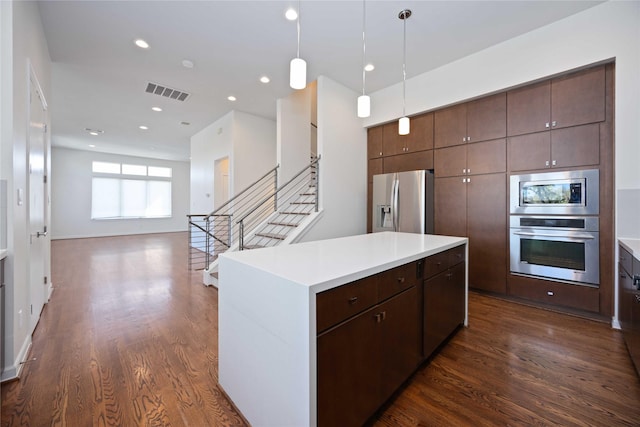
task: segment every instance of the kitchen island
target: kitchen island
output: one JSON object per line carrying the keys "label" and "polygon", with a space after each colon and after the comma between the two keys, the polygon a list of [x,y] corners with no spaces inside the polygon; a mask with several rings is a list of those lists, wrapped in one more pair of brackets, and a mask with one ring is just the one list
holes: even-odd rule
{"label": "kitchen island", "polygon": [[[319,323],[330,332],[339,329],[330,318],[341,322],[340,313],[326,316],[316,313],[318,294],[330,296],[334,289],[349,289],[344,285],[357,286],[362,295],[349,298],[354,307],[362,306],[379,322],[385,320],[389,301],[394,302],[396,293],[421,305],[422,292],[415,291],[416,286],[406,289],[412,282],[421,284],[423,270],[431,268],[426,258],[434,260],[434,266],[443,264],[435,256],[458,248],[458,255],[464,261],[467,257],[467,239],[457,237],[385,232],[224,254],[220,255],[219,284],[219,383],[246,419],[254,426],[314,426],[318,424],[318,359]],[[467,325],[467,265],[462,262],[463,274],[463,324]],[[377,284],[386,272],[402,273],[394,283],[397,290]],[[415,277],[404,277],[408,266],[419,272]],[[392,324],[394,315],[389,311]],[[345,354],[353,349],[345,348]]]}

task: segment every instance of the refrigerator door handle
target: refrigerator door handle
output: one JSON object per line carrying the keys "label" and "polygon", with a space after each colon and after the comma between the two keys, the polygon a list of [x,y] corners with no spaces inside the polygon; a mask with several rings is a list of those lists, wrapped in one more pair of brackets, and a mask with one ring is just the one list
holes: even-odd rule
{"label": "refrigerator door handle", "polygon": [[398,210],[399,206],[399,180],[396,173],[394,178],[392,200],[392,215],[394,231],[398,232],[399,226],[399,214]]}

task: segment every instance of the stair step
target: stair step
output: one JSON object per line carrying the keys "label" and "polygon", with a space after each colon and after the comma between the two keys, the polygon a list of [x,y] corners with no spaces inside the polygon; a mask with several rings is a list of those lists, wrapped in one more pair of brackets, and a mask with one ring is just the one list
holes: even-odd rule
{"label": "stair step", "polygon": [[316,204],[314,200],[313,202],[293,202],[290,204],[295,205],[314,205]]}
{"label": "stair step", "polygon": [[279,240],[285,240],[287,236],[273,233],[257,233],[254,235],[261,237],[269,238]]}
{"label": "stair step", "polygon": [[300,193],[300,196],[315,196],[315,192],[310,193],[308,192],[304,193]]}
{"label": "stair step", "polygon": [[266,246],[258,245],[244,245],[243,249],[256,249],[263,248]]}
{"label": "stair step", "polygon": [[293,227],[297,227],[298,224],[294,223],[280,222],[270,222],[266,223],[269,225],[280,226]]}
{"label": "stair step", "polygon": [[285,211],[281,211],[277,213],[279,213],[285,215],[310,215],[310,213],[308,212],[297,212]]}

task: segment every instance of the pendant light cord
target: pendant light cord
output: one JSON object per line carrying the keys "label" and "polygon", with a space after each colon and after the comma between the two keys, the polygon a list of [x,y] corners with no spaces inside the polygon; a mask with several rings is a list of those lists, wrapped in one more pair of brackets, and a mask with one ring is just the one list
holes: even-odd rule
{"label": "pendant light cord", "polygon": [[366,46],[365,32],[366,14],[366,0],[363,0],[363,10],[362,33],[362,39],[363,43],[362,54],[362,95],[365,96],[365,85],[366,73],[365,68]]}
{"label": "pendant light cord", "polygon": [[301,5],[301,1],[299,0],[298,3],[298,9],[297,28],[297,58],[300,58],[300,19],[301,13],[300,9]]}
{"label": "pendant light cord", "polygon": [[406,98],[406,21],[408,16],[403,17],[403,24],[404,28],[403,33],[403,117],[407,116],[405,110]]}

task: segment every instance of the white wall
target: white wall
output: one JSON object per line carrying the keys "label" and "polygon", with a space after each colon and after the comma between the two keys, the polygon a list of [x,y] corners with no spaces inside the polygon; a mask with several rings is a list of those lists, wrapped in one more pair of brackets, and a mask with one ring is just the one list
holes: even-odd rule
{"label": "white wall", "polygon": [[366,233],[367,147],[367,134],[355,113],[356,99],[359,94],[326,77],[321,76],[318,80],[317,87],[318,153],[322,156],[319,165],[319,207],[323,210],[322,217],[303,237],[302,241],[318,240]]}
{"label": "white wall", "polygon": [[[189,205],[189,194],[186,190],[189,186],[189,163],[174,161],[109,154],[96,152],[54,147],[52,151],[52,170],[51,174],[52,196],[51,234],[53,239],[76,238],[123,235],[183,231],[187,230],[187,216]],[[168,167],[172,167],[172,218],[102,220],[91,220],[92,181],[92,161],[98,161]]]}
{"label": "white wall", "polygon": [[[640,2],[610,1],[464,58],[427,73],[412,78],[407,81],[407,113],[411,115],[468,99],[477,97],[595,63],[615,58],[616,63],[615,116],[615,159],[618,221],[626,221],[617,228],[623,229],[627,237],[640,237],[640,221],[627,222],[632,217],[631,206],[640,206],[640,175],[637,171],[640,154],[640,41]],[[401,105],[401,83],[371,94],[372,116],[365,121],[366,127],[396,119],[399,104]],[[619,193],[624,189],[633,189],[632,194],[635,199],[634,203],[627,203],[628,193]]]}
{"label": "white wall", "polygon": [[278,99],[277,104],[277,161],[280,166],[279,173],[279,183],[284,184],[310,162],[311,138],[311,106],[312,92],[316,90],[316,85],[307,85],[306,89],[293,91],[287,98]]}
{"label": "white wall", "polygon": [[[45,98],[51,107],[51,63],[36,2],[13,2],[1,1],[0,6],[2,10],[0,35],[2,46],[1,68],[2,102],[1,178],[7,180],[7,245],[8,255],[5,261],[5,340],[4,344],[5,370],[2,379],[15,377],[31,342],[31,333],[29,317],[30,296],[28,214],[28,155],[27,148],[29,63],[37,76]],[[25,203],[19,206],[15,197],[19,188],[23,191]],[[47,259],[49,255],[49,241],[47,240],[45,251]],[[46,119],[49,124],[50,113]]]}
{"label": "white wall", "polygon": [[214,166],[216,161],[225,157],[229,158],[229,169],[230,192],[231,197],[262,176],[276,165],[276,126],[274,121],[238,111],[232,111],[191,137],[191,214],[208,214],[215,208],[214,201]]}

